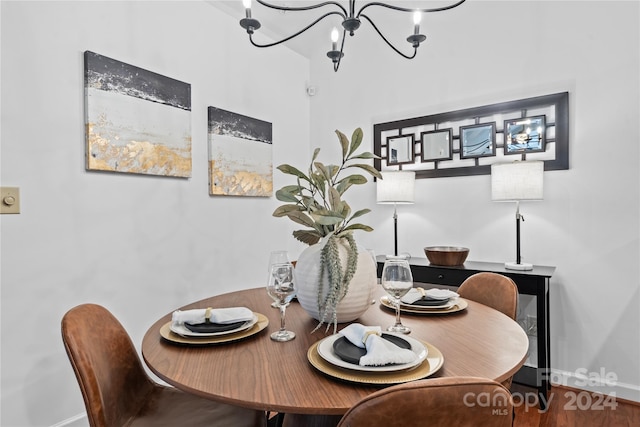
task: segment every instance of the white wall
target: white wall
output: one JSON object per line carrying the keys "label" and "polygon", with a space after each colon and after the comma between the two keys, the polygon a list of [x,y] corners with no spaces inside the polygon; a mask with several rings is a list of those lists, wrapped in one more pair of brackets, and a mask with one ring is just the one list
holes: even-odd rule
{"label": "white wall", "polygon": [[[337,149],[331,133],[335,127],[349,133],[356,127],[362,127],[372,150],[373,124],[566,91],[570,92],[570,170],[546,172],[544,202],[523,203],[522,246],[524,262],[558,267],[551,281],[551,364],[556,380],[601,392],[614,391],[620,397],[640,401],[639,199],[640,195],[639,158],[639,53],[639,2],[585,1],[475,1],[448,12],[424,17],[423,28],[429,38],[414,61],[405,61],[386,47],[366,22],[346,44],[345,56],[337,74],[324,54],[312,58],[312,84],[317,86],[317,95],[312,100],[311,146],[322,146],[324,154]],[[399,207],[399,249],[424,258],[423,247],[431,245],[462,245],[470,248],[469,260],[501,262],[515,259],[514,205],[490,202],[490,176],[481,176],[417,180],[415,205]],[[374,184],[352,191],[349,197],[353,210],[368,207],[374,210],[366,220],[376,231],[361,234],[358,241],[382,254],[393,252],[392,206],[375,204]],[[600,373],[602,369],[618,376],[616,388],[580,384],[576,373]]]}
{"label": "white wall", "polygon": [[[263,52],[250,46],[236,20],[201,1],[117,2],[76,1],[64,2],[1,2],[2,81],[1,185],[21,187],[21,215],[1,215],[2,409],[1,426],[51,426],[85,411],[81,396],[60,338],[60,320],[65,311],[78,303],[93,302],[105,305],[121,320],[138,346],[151,323],[170,309],[207,296],[263,284],[269,249],[300,250],[290,235],[293,225],[270,215],[278,204],[275,198],[209,197],[207,183],[207,106],[214,106],[273,122],[273,163],[300,163],[308,159],[309,103],[304,84],[309,78],[309,61],[282,47]],[[183,179],[86,172],[84,166],[83,51],[88,50],[192,84],[192,120],[193,178]],[[284,175],[274,173],[275,188],[286,184]]]}

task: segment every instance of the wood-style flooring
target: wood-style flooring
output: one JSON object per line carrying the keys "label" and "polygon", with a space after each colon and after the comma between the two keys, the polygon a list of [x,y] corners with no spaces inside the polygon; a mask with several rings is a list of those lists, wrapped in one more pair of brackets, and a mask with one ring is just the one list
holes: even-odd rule
{"label": "wood-style flooring", "polygon": [[618,399],[608,396],[561,386],[552,386],[548,399],[550,403],[546,411],[542,411],[532,402],[536,393],[535,389],[513,383],[511,389],[516,406],[515,413],[514,427],[599,427],[640,426],[640,403]]}

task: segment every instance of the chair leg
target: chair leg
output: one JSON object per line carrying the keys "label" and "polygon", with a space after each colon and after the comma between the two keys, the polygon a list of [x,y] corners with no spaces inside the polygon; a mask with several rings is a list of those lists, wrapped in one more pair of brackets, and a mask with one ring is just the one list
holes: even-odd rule
{"label": "chair leg", "polygon": [[284,414],[280,413],[267,412],[267,427],[281,427],[283,426]]}

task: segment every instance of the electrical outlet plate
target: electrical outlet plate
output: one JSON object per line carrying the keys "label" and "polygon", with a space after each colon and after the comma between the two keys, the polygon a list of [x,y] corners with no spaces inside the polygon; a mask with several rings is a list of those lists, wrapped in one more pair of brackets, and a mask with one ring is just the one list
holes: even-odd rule
{"label": "electrical outlet plate", "polygon": [[15,187],[0,187],[0,214],[20,214],[20,199],[19,188]]}

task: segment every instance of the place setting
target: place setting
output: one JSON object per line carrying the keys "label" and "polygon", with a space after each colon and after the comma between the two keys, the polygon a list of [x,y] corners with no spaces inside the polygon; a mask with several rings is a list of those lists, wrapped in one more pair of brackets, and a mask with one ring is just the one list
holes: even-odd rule
{"label": "place setting", "polygon": [[383,332],[380,326],[365,326],[356,322],[347,326],[337,333],[327,337],[312,345],[307,352],[309,362],[318,370],[332,377],[353,382],[371,384],[396,384],[427,377],[439,370],[444,361],[442,353],[431,344],[394,332]]}
{"label": "place setting", "polygon": [[398,309],[404,313],[430,315],[435,315],[448,314],[462,311],[466,309],[468,305],[467,301],[460,297],[456,292],[446,289],[441,289],[435,288],[429,289],[425,289],[421,287],[417,287],[411,289],[399,299],[399,303],[386,296],[380,297],[380,303],[387,308],[395,310]]}
{"label": "place setting", "polygon": [[160,331],[161,336],[167,340],[175,343],[200,345],[224,343],[238,340],[256,334],[268,326],[269,321],[263,314],[254,312],[246,307],[236,307],[214,308],[209,307],[201,309],[177,310],[172,313],[172,320],[163,325]]}

